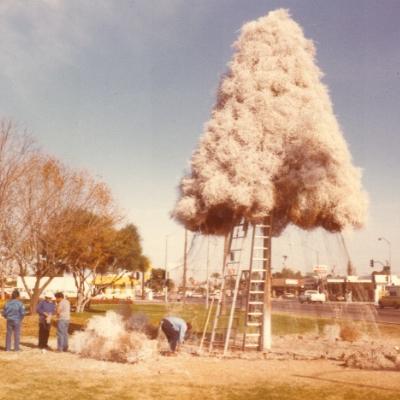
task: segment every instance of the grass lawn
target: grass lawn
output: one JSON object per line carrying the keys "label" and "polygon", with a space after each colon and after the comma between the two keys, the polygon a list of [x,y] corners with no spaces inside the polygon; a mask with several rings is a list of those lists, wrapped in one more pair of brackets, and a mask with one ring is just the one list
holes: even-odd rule
{"label": "grass lawn", "polygon": [[[367,399],[382,400],[400,398],[400,391],[397,387],[398,373],[390,371],[364,371],[347,369],[326,360],[306,361],[249,360],[241,359],[222,360],[214,357],[194,357],[187,354],[176,357],[163,357],[159,355],[155,360],[134,365],[106,362],[81,358],[75,354],[50,352],[43,354],[33,346],[27,346],[22,353],[0,353],[0,399],[17,400],[28,398],[32,400],[44,400],[57,398],[83,400],[88,399],[149,400],[153,399],[194,400],[206,399],[213,400],[321,400],[363,400]],[[175,314],[193,322],[195,332],[201,333],[206,314],[203,305],[163,304],[149,304],[140,303],[127,306],[134,312],[146,315],[150,323],[156,326],[166,314]],[[274,335],[297,334],[322,331],[332,320],[274,313],[272,323]],[[72,315],[71,326],[75,329],[82,329],[90,317],[103,314],[109,310],[124,310],[125,306],[97,304],[88,312]],[[24,341],[34,343],[37,332],[37,316],[27,316],[24,321],[23,331]],[[396,326],[379,326],[380,334],[400,337],[400,329]],[[5,321],[0,319],[0,340],[4,341]],[[376,331],[376,326],[364,324],[363,329]],[[52,329],[53,337],[56,329]]]}
{"label": "grass lawn", "polygon": [[[127,308],[133,313],[145,315],[153,326],[157,326],[162,318],[167,315],[177,315],[191,322],[195,333],[200,336],[202,332],[206,316],[204,305],[200,304],[193,304],[171,303],[167,304],[157,303],[136,303],[131,305],[101,304],[92,305],[90,311],[79,313],[72,313],[71,320],[71,330],[81,330],[92,316],[101,315],[110,310],[125,312]],[[325,326],[335,323],[332,319],[312,317],[313,316],[300,316],[285,314],[274,313],[272,317],[272,330],[274,335],[303,334],[310,332],[322,333]],[[358,322],[360,329],[366,333],[391,337],[400,337],[400,326],[379,324],[363,323]],[[37,336],[38,327],[37,316],[28,316],[24,319],[22,336]],[[5,336],[5,322],[3,318],[0,318],[0,338]],[[51,329],[51,336],[55,335],[55,329]],[[208,329],[211,330],[211,322]]]}
{"label": "grass lawn", "polygon": [[[222,373],[220,383],[218,377],[221,364],[212,371],[198,370],[199,359],[190,364],[179,365],[179,372],[168,372],[173,368],[172,363],[178,360],[170,360],[170,368],[152,375],[134,367],[127,366],[123,372],[111,365],[108,371],[102,370],[102,362],[99,368],[100,372],[86,367],[72,366],[73,360],[63,360],[64,355],[52,354],[50,357],[39,359],[42,355],[29,356],[26,360],[19,354],[19,360],[7,361],[0,359],[0,370],[8,372],[0,375],[0,399],[17,400],[28,398],[32,400],[47,400],[58,398],[73,400],[91,399],[102,400],[109,399],[128,400],[163,399],[180,400],[201,400],[205,399],[216,400],[318,400],[363,400],[367,399],[382,400],[394,400],[400,393],[396,389],[374,387],[357,381],[346,384],[328,380],[324,382],[295,378],[284,374],[279,382],[276,377],[268,378],[268,368],[265,368],[266,379],[262,380],[258,379],[254,382],[248,382],[248,376],[242,377],[240,373],[244,360],[237,364],[236,382],[232,376],[227,379]],[[232,365],[227,365],[230,374],[233,375]],[[247,361],[247,369],[253,365]],[[56,366],[52,357],[57,358]],[[193,375],[190,371],[193,366]]]}

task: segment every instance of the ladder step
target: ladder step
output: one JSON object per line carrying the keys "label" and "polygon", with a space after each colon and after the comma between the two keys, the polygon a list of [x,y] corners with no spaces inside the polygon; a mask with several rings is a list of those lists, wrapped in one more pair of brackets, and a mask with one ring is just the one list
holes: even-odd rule
{"label": "ladder step", "polygon": [[249,291],[249,294],[264,294],[264,291]]}
{"label": "ladder step", "polygon": [[253,258],[253,261],[265,261],[269,260],[269,258]]}
{"label": "ladder step", "polygon": [[263,324],[260,322],[247,322],[247,324],[245,325],[250,326],[260,326]]}
{"label": "ladder step", "polygon": [[266,247],[254,247],[254,250],[267,250],[270,248]]}
{"label": "ladder step", "polygon": [[259,347],[259,344],[257,343],[246,343],[245,342],[244,347]]}
{"label": "ladder step", "polygon": [[264,280],[250,280],[250,283],[263,283],[266,281]]}
{"label": "ladder step", "polygon": [[265,302],[260,301],[249,301],[248,304],[255,305],[265,304],[263,303]]}
{"label": "ladder step", "polygon": [[260,316],[264,314],[261,312],[248,312],[247,314],[251,316]]}
{"label": "ladder step", "polygon": [[227,264],[238,264],[241,262],[239,261],[228,261]]}
{"label": "ladder step", "polygon": [[246,333],[246,337],[258,337],[262,334],[259,333]]}
{"label": "ladder step", "polygon": [[242,249],[240,248],[233,248],[235,249],[230,249],[231,252],[242,251]]}
{"label": "ladder step", "polygon": [[251,273],[252,272],[264,272],[268,270],[264,269],[252,269]]}
{"label": "ladder step", "polygon": [[266,238],[270,238],[272,236],[259,235],[255,235],[255,238],[264,238],[265,239]]}

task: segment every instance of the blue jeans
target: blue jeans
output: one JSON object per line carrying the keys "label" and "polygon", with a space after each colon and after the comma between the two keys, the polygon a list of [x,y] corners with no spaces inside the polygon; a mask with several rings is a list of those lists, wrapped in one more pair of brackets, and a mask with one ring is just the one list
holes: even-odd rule
{"label": "blue jeans", "polygon": [[57,350],[60,351],[67,351],[68,349],[68,336],[69,320],[58,320],[57,325]]}
{"label": "blue jeans", "polygon": [[20,336],[21,325],[21,321],[7,320],[6,337],[6,351],[10,351],[11,349],[11,343],[12,335],[14,335],[14,349],[15,351],[19,351]]}

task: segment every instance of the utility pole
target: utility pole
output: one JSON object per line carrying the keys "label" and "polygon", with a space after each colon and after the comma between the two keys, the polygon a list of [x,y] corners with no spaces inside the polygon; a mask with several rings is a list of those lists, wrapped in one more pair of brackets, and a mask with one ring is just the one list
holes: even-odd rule
{"label": "utility pole", "polygon": [[184,255],[183,274],[182,286],[183,298],[183,303],[187,302],[186,301],[186,297],[187,277],[187,242],[188,234],[187,229],[185,229],[184,248]]}
{"label": "utility pole", "polygon": [[165,264],[164,262],[165,268],[165,303],[168,303],[168,239],[169,235],[166,235],[165,238]]}

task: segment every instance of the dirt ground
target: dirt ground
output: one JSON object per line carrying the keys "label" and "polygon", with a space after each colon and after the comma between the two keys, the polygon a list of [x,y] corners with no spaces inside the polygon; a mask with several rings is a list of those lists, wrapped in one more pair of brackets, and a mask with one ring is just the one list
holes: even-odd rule
{"label": "dirt ground", "polygon": [[[78,398],[83,399],[90,398],[103,399],[114,398],[113,393],[119,393],[118,399],[196,399],[204,398],[203,391],[208,394],[209,399],[243,399],[252,397],[239,395],[244,388],[262,388],[264,384],[271,388],[284,388],[286,384],[301,390],[331,388],[326,399],[351,399],[339,393],[351,393],[361,390],[372,395],[371,399],[400,399],[399,372],[394,370],[364,370],[346,367],[342,359],[333,357],[321,356],[318,346],[326,350],[326,343],[315,344],[315,349],[302,350],[304,344],[310,341],[319,342],[316,338],[293,337],[291,340],[293,352],[287,349],[288,338],[275,338],[275,350],[267,355],[235,353],[224,359],[214,356],[193,354],[194,347],[188,346],[176,357],[167,357],[157,353],[152,359],[135,364],[123,364],[82,358],[73,353],[58,353],[51,351],[44,353],[37,349],[35,338],[24,338],[21,353],[0,351],[0,366],[6,366],[0,379],[0,398],[19,399],[18,393],[24,393],[25,383],[40,380],[41,376],[48,377],[53,381],[57,377],[73,380],[72,385],[79,386],[79,392],[76,397],[62,397],[70,399]],[[95,382],[107,382],[107,386],[97,387],[98,392],[91,385]],[[319,397],[299,397],[258,397],[261,398],[294,398],[298,399]],[[37,389],[38,396],[29,398],[47,398]],[[85,390],[86,387],[94,397],[87,397]],[[140,390],[140,393],[132,394],[132,390]],[[125,398],[121,393],[131,393]],[[8,367],[11,379],[7,379]],[[14,366],[19,370],[13,372]],[[55,346],[54,339],[50,344]],[[59,384],[65,387],[65,382]]]}

